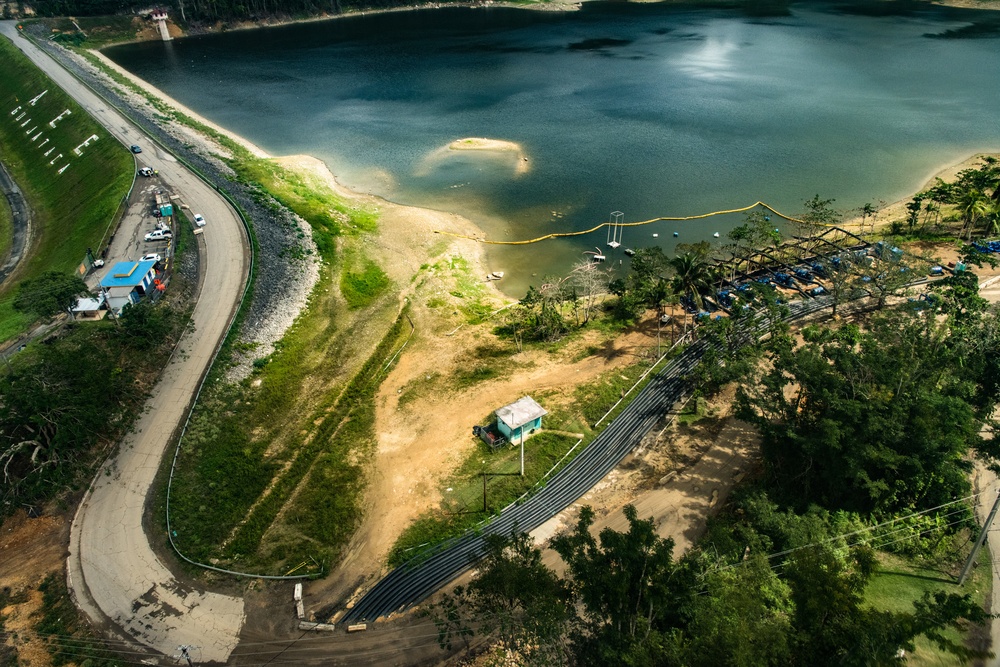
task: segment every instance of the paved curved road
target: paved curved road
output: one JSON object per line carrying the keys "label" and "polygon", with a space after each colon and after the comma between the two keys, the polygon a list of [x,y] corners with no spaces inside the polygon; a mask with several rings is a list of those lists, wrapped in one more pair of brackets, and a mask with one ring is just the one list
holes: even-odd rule
{"label": "paved curved road", "polygon": [[144,148],[142,158],[195,210],[203,213],[209,222],[203,234],[204,252],[201,258],[202,284],[189,328],[156,386],[134,429],[99,476],[79,508],[72,527],[68,567],[70,585],[78,603],[98,624],[110,620],[135,640],[169,656],[183,644],[199,647],[190,653],[200,662],[225,662],[236,645],[245,617],[242,598],[193,590],[178,581],[152,550],[142,524],[146,496],[171,438],[182,422],[202,377],[235,312],[247,278],[249,265],[248,241],[239,218],[222,197],[169,154],[158,148],[135,126],[26,39],[18,34],[14,22],[0,22],[0,32],[10,38],[30,59],[125,145],[138,144]]}

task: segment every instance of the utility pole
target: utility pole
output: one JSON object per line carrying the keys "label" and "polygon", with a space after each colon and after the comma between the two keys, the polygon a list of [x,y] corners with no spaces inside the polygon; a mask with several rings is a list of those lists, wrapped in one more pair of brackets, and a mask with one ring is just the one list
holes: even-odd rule
{"label": "utility pole", "polygon": [[524,426],[523,424],[520,428],[520,476],[524,477],[524,434],[523,430]]}
{"label": "utility pole", "polygon": [[193,667],[193,663],[191,658],[189,654],[189,649],[196,648],[192,646],[186,645],[182,645],[177,648],[181,652],[179,657],[184,659],[189,667]]}
{"label": "utility pole", "polygon": [[986,539],[992,522],[1000,506],[1000,489],[998,489],[997,497],[988,516],[985,521],[980,534],[963,568],[958,581],[958,585],[961,586],[967,577],[975,558]]}
{"label": "utility pole", "polygon": [[116,315],[113,307],[110,303],[110,298],[106,288],[101,284],[101,292],[104,297],[104,304],[108,307],[109,313],[116,326],[120,326],[117,315]]}

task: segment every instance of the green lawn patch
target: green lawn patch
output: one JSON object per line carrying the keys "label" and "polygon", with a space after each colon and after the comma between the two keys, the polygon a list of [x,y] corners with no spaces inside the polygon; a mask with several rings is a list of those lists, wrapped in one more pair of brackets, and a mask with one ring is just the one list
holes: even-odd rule
{"label": "green lawn patch", "polygon": [[0,199],[0,258],[5,257],[12,247],[13,221],[12,211],[6,196]]}
{"label": "green lawn patch", "polygon": [[[0,40],[0,62],[4,62],[4,74],[0,79],[0,155],[33,208],[37,242],[31,255],[25,258],[19,278],[29,278],[49,270],[72,272],[80,265],[89,246],[98,252],[123,198],[132,183],[134,162],[129,152],[4,38]],[[17,330],[18,321],[0,322],[0,331]],[[9,282],[0,287],[0,294],[10,293],[17,284]],[[54,129],[49,123],[68,110],[69,114],[56,121]]]}
{"label": "green lawn patch", "polygon": [[371,304],[391,286],[391,281],[381,267],[372,260],[363,259],[359,271],[345,268],[341,274],[340,285],[341,292],[350,309],[363,308]]}
{"label": "green lawn patch", "polygon": [[[306,560],[311,565],[302,572],[316,572],[327,568],[351,535],[359,518],[366,455],[374,445],[374,394],[388,370],[387,364],[410,331],[406,317],[398,318],[365,363],[345,385],[329,377],[338,370],[352,333],[339,328],[329,299],[314,302],[286,334],[279,347],[252,379],[239,385],[216,381],[204,394],[183,442],[171,497],[172,524],[180,551],[197,560],[217,559],[236,568],[281,574]],[[331,272],[326,270],[316,292],[326,294]],[[309,391],[310,386],[323,387],[319,396]]]}
{"label": "green lawn patch", "polygon": [[[926,565],[884,553],[879,554],[881,567],[868,586],[865,592],[866,601],[873,608],[889,611],[913,612],[912,603],[922,597],[925,592],[941,591],[958,594],[972,594],[977,603],[984,604],[990,594],[992,582],[991,558],[988,546],[981,550],[976,566],[962,587],[957,586],[955,573],[945,569]],[[930,640],[922,636],[915,641],[916,650],[907,657],[906,664],[924,667],[950,667],[956,664],[956,657],[942,651]],[[944,636],[953,641],[968,641],[969,631],[964,634],[950,628],[943,632]],[[989,629],[982,631],[988,637]]]}
{"label": "green lawn patch", "polygon": [[[468,262],[464,257],[452,256],[426,268],[429,273],[449,279],[453,282],[454,286],[449,295],[458,301],[458,309],[464,316],[467,324],[478,324],[483,322],[494,313],[494,306],[489,300],[484,277],[473,276]],[[442,297],[433,297],[428,305],[433,308],[446,303]]]}
{"label": "green lawn patch", "polygon": [[[477,439],[475,448],[459,469],[449,476],[443,485],[443,500],[439,509],[420,518],[403,533],[394,546],[389,559],[390,565],[398,565],[421,552],[421,547],[434,544],[460,534],[509,505],[534,487],[536,483],[564,457],[576,443],[577,439],[543,430],[525,440],[525,475],[520,475],[520,442],[493,450]],[[486,479],[485,512],[483,478],[485,473]]]}
{"label": "green lawn patch", "polygon": [[0,341],[7,341],[26,331],[32,323],[33,319],[30,315],[14,310],[13,303],[16,292],[8,292],[0,297]]}

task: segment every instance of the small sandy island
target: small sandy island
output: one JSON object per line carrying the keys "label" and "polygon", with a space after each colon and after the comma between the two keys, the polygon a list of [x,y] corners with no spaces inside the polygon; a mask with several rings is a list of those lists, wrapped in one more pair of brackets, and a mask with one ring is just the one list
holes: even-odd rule
{"label": "small sandy island", "polygon": [[503,140],[484,138],[463,138],[452,142],[447,146],[451,150],[473,150],[490,151],[513,152],[517,153],[519,157],[524,155],[521,147],[518,143]]}
{"label": "small sandy island", "polygon": [[514,171],[515,175],[519,176],[527,173],[530,169],[530,162],[521,145],[515,142],[497,139],[469,137],[455,140],[443,147],[436,149],[426,156],[421,165],[420,172],[425,172],[431,168],[439,161],[445,159],[455,151],[480,152],[493,155],[500,154],[507,154],[515,158]]}

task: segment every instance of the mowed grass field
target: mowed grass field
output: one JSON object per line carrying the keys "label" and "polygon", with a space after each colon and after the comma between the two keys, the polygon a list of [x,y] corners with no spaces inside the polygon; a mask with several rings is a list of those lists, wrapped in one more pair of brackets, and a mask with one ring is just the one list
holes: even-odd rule
{"label": "mowed grass field", "polygon": [[[5,340],[24,330],[30,323],[27,318],[13,310],[11,304],[18,282],[49,270],[72,272],[80,265],[89,246],[99,254],[102,239],[132,181],[135,164],[130,153],[35,66],[6,38],[0,38],[0,61],[3,65],[3,74],[0,78],[0,157],[28,200],[33,210],[33,234],[32,245],[17,272],[0,286],[0,340]],[[10,243],[10,229],[4,225],[0,230],[5,235],[0,247]],[[51,122],[66,111],[70,112],[50,127]],[[90,137],[90,143],[76,151]]]}

